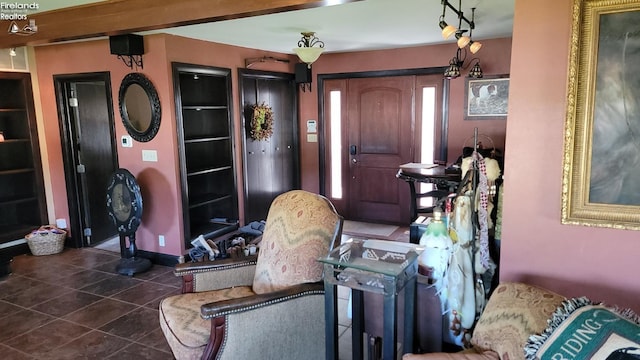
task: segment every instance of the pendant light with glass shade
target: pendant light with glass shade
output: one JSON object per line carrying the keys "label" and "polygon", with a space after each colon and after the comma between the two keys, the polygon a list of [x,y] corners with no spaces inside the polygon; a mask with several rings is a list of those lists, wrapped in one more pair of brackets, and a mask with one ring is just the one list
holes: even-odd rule
{"label": "pendant light with glass shade", "polygon": [[320,40],[316,37],[314,32],[302,32],[302,38],[298,42],[298,47],[293,49],[302,62],[306,63],[308,66],[308,68],[311,68],[311,64],[317,60],[324,50],[324,42]]}

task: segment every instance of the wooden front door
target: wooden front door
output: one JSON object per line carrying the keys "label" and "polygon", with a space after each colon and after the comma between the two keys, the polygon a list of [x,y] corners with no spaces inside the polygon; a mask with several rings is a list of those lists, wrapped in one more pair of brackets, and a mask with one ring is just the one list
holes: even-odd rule
{"label": "wooden front door", "polygon": [[441,69],[432,69],[432,71],[420,74],[361,78],[344,78],[323,80],[322,88],[324,173],[321,187],[340,213],[348,219],[375,222],[406,224],[410,217],[410,194],[408,185],[395,177],[400,164],[411,162],[431,163],[446,160],[447,136],[447,122],[442,110],[443,98],[446,94]]}
{"label": "wooden front door", "polygon": [[406,194],[406,185],[395,177],[400,164],[412,161],[413,92],[415,77],[411,76],[398,76],[400,77],[349,79],[347,94],[348,137],[346,136],[349,159],[348,176],[349,180],[348,205],[351,219],[397,223],[406,219],[403,215],[409,206]]}

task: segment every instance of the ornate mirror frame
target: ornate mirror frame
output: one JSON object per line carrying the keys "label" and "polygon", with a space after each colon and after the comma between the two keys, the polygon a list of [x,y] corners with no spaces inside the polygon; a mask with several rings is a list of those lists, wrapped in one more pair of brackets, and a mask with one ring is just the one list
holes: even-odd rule
{"label": "ornate mirror frame", "polygon": [[[159,97],[155,87],[147,77],[140,73],[129,73],[124,78],[121,83],[119,90],[119,107],[121,118],[126,129],[132,138],[140,142],[147,142],[153,139],[159,130],[161,118],[161,109]],[[139,129],[130,118],[127,108],[127,94],[133,93],[128,91],[134,84],[142,88],[146,94],[149,105],[150,118],[146,129]],[[144,108],[144,103],[141,107]]]}

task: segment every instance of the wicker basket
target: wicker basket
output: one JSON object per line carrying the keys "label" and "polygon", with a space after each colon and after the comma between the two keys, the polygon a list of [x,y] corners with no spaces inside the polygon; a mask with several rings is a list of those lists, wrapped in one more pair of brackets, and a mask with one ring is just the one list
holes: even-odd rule
{"label": "wicker basket", "polygon": [[48,255],[60,253],[64,247],[64,241],[66,237],[66,231],[57,228],[53,226],[41,226],[40,228],[25,236],[28,245],[33,255],[39,256],[42,255]]}

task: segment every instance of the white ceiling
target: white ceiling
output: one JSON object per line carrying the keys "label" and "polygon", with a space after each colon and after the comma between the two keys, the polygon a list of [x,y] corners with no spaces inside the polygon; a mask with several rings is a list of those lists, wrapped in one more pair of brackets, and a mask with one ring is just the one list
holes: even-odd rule
{"label": "white ceiling", "polygon": [[[283,53],[292,53],[301,37],[300,31],[314,31],[319,39],[323,41],[327,52],[339,52],[394,48],[451,42],[442,38],[438,24],[443,9],[440,0],[366,0],[346,4],[260,16],[173,28],[153,32],[163,32],[198,39],[239,46]],[[511,36],[513,23],[514,0],[449,0],[458,8],[458,1],[462,1],[462,10],[467,18],[471,19],[471,8],[476,7],[475,18],[476,27],[473,33],[473,39],[478,40]],[[95,2],[95,0],[50,0],[40,3],[39,11],[43,11]],[[456,14],[447,8],[445,19],[448,23],[457,26]]]}

